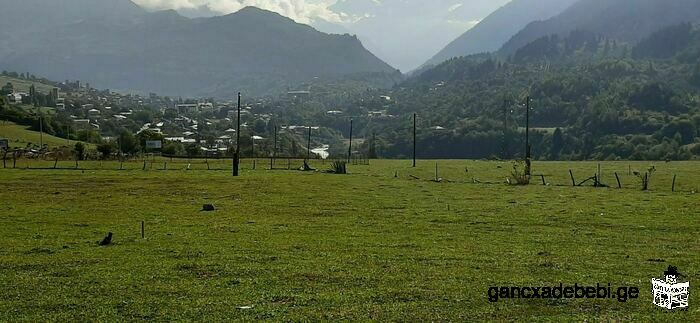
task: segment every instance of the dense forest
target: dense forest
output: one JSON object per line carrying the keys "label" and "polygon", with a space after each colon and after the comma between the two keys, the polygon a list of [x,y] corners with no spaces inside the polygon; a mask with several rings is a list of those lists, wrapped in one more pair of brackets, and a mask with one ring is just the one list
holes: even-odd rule
{"label": "dense forest", "polygon": [[[552,35],[535,40],[508,57],[486,54],[455,58],[397,85],[393,90],[354,89],[327,89],[290,111],[277,111],[283,120],[311,119],[323,126],[346,130],[351,115],[355,120],[356,136],[377,139],[365,141],[357,152],[366,153],[371,149],[384,158],[406,157],[412,155],[412,114],[418,114],[418,156],[428,158],[515,158],[523,156],[526,119],[525,100],[530,97],[530,142],[533,147],[533,156],[538,159],[603,159],[607,160],[626,159],[642,160],[689,159],[699,155],[700,97],[700,31],[689,24],[681,24],[658,31],[636,44],[622,43],[591,32],[574,31],[565,36]],[[329,110],[343,110],[345,117],[331,117],[325,113]],[[369,111],[384,111],[385,117],[368,117]]]}

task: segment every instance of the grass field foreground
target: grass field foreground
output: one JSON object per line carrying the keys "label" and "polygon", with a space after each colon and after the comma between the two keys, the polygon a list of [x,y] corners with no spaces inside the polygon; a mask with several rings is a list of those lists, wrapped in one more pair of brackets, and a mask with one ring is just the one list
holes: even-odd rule
{"label": "grass field foreground", "polygon": [[[231,161],[210,161],[209,172],[201,161],[171,162],[170,171],[158,170],[160,159],[144,172],[141,162],[128,163],[121,172],[115,162],[83,162],[76,171],[66,161],[62,169],[0,169],[0,300],[0,320],[234,320],[456,320],[592,320],[700,321],[700,309],[691,291],[691,308],[681,311],[664,311],[651,304],[651,277],[660,278],[668,265],[676,265],[693,287],[700,282],[700,203],[698,197],[700,166],[697,162],[657,163],[650,191],[643,192],[629,169],[645,170],[651,163],[602,162],[603,183],[612,184],[617,171],[625,188],[571,187],[568,169],[582,179],[597,173],[597,163],[536,162],[535,174],[545,174],[549,185],[541,185],[537,177],[530,186],[505,185],[511,163],[478,161],[421,161],[414,170],[407,161],[372,161],[370,166],[349,166],[350,175],[265,169],[263,159],[251,170],[251,161],[244,161],[242,176],[234,179],[227,170]],[[640,298],[623,303],[615,300],[504,300],[488,302],[489,286],[540,285],[605,283],[640,287]],[[96,244],[109,231],[114,232],[114,244],[104,248]],[[206,202],[218,207],[214,212],[199,211]],[[677,175],[676,192],[670,192],[673,174]],[[141,239],[141,221],[145,221],[146,239]],[[434,182],[436,164],[442,182]]]}

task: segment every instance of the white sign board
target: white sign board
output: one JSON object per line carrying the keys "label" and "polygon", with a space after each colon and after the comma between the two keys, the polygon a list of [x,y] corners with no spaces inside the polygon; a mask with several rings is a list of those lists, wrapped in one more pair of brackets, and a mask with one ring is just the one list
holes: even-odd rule
{"label": "white sign board", "polygon": [[162,142],[160,141],[146,141],[146,148],[149,149],[161,149],[162,147]]}

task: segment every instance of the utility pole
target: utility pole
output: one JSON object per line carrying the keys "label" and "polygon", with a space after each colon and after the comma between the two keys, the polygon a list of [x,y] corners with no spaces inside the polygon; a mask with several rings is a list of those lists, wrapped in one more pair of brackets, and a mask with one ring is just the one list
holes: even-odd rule
{"label": "utility pole", "polygon": [[415,169],[416,165],[416,131],[417,119],[417,115],[415,112],[413,115],[413,166]]}
{"label": "utility pole", "polygon": [[503,138],[502,157],[505,161],[509,158],[508,149],[508,138],[507,134],[508,128],[508,100],[504,98],[503,107]]}
{"label": "utility pole", "polygon": [[353,119],[351,119],[350,122],[350,129],[349,144],[348,155],[347,159],[347,163],[349,163],[351,162],[352,150],[353,132]]}
{"label": "utility pole", "polygon": [[275,158],[276,160],[277,154],[277,140],[278,128],[276,124],[274,127],[274,141],[273,154],[273,158]]}
{"label": "utility pole", "polygon": [[529,142],[530,120],[530,97],[529,94],[526,98],[526,133],[525,150],[526,148],[525,155],[526,167],[525,171],[525,175],[530,176],[531,174],[531,147]]}
{"label": "utility pole", "polygon": [[251,135],[251,139],[252,145],[251,144],[252,151],[251,149],[252,153],[252,157],[255,158],[255,136],[253,135]]}
{"label": "utility pole", "polygon": [[307,150],[307,162],[310,161],[310,154],[311,136],[312,130],[311,126],[308,126],[308,133]]}
{"label": "utility pole", "polygon": [[40,148],[43,148],[43,120],[41,112],[39,112],[40,131]]}
{"label": "utility pole", "polygon": [[234,153],[233,162],[233,176],[239,176],[240,152],[240,142],[241,110],[241,94],[239,91],[238,95],[237,116],[236,142],[236,149]]}

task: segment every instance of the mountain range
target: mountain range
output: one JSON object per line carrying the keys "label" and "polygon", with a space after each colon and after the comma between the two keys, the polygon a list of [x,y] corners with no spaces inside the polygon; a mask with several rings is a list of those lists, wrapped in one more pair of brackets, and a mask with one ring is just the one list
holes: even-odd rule
{"label": "mountain range", "polygon": [[634,44],[654,32],[668,26],[684,22],[695,22],[700,21],[700,1],[693,0],[579,0],[563,12],[549,19],[538,21],[533,21],[504,44],[500,51],[503,55],[511,55],[527,44],[542,37],[554,34],[565,35],[573,31],[580,30],[591,32],[616,40]]}
{"label": "mountain range", "polygon": [[512,37],[531,22],[550,18],[560,13],[573,4],[577,0],[513,0],[500,8],[482,20],[475,26],[450,43],[422,66],[436,65],[454,57],[467,56],[467,55],[497,51]]}
{"label": "mountain range", "polygon": [[[327,34],[272,12],[252,7],[224,16],[188,18],[175,11],[148,12],[129,0],[57,0],[48,2],[41,0],[0,0],[0,68],[12,71],[27,72],[55,79],[79,79],[101,88],[144,93],[151,92],[173,96],[232,97],[239,91],[252,95],[276,94],[314,80],[360,79],[372,86],[390,86],[402,79],[402,74],[365,48],[358,38],[337,27],[338,34]],[[496,51],[501,59],[513,56],[533,42],[551,35],[567,36],[573,32],[585,32],[632,46],[656,31],[674,24],[700,21],[700,0],[513,0],[496,11],[451,43],[426,63],[421,72],[449,58]],[[522,58],[538,56],[539,44],[520,52]],[[315,25],[331,24],[317,21]]]}
{"label": "mountain range", "polygon": [[128,0],[60,0],[48,2],[37,0],[24,0],[20,3],[10,0],[0,0],[4,18],[0,22],[0,68],[43,75],[53,79],[80,79],[99,87],[125,91],[152,92],[168,95],[230,97],[239,91],[252,95],[276,93],[315,78],[337,78],[368,73],[390,74],[400,78],[397,71],[365,49],[356,37],[349,35],[328,35],[275,13],[251,7],[226,16],[192,19],[182,16],[174,11],[147,12]]}

